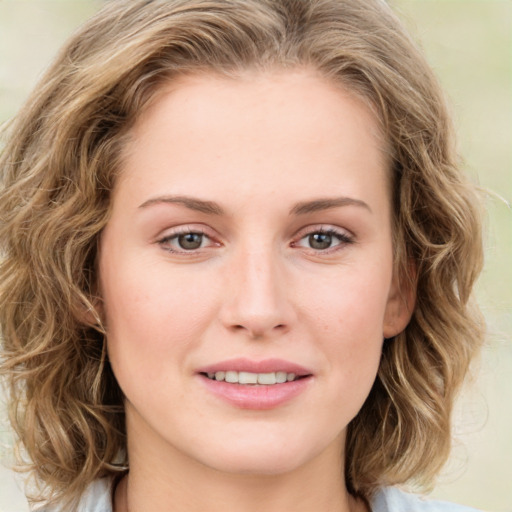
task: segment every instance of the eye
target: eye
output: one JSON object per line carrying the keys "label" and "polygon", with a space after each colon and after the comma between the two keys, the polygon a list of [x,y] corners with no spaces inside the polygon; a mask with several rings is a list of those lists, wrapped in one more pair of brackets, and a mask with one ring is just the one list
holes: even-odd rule
{"label": "eye", "polygon": [[203,243],[204,235],[200,233],[188,233],[176,236],[176,241],[180,248],[186,250],[193,250],[197,249],[201,247]]}
{"label": "eye", "polygon": [[166,236],[157,242],[165,249],[173,253],[190,252],[207,247],[212,244],[211,240],[204,232],[188,230],[182,232],[176,233]]}
{"label": "eye", "polygon": [[352,237],[343,232],[332,229],[318,229],[311,232],[302,237],[295,245],[301,247],[312,249],[316,251],[327,251],[330,249],[334,249],[339,246],[350,244],[354,242]]}

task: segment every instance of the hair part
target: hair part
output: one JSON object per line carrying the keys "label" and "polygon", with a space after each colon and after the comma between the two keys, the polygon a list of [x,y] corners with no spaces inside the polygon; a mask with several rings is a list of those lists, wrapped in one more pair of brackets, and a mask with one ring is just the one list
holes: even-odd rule
{"label": "hair part", "polygon": [[209,72],[236,77],[249,70],[309,68],[367,101],[378,115],[389,148],[392,172],[395,267],[401,281],[417,289],[417,300],[411,322],[403,333],[385,342],[378,377],[367,401],[348,429],[345,476],[348,490],[367,498],[380,486],[412,481],[427,485],[445,462],[450,448],[450,423],[453,400],[482,341],[483,323],[470,295],[482,264],[480,212],[475,191],[460,172],[449,115],[438,83],[417,48],[383,0],[111,0],[64,47],[13,124],[0,160],[2,187],[0,195],[0,323],[3,340],[3,372],[10,386],[11,421],[30,459],[26,466],[61,500],[74,501],[93,479],[125,470],[128,462],[123,455],[126,443],[122,395],[108,362],[100,316],[97,312],[96,263],[99,235],[109,219],[110,199],[132,126],[163,85],[183,74]]}

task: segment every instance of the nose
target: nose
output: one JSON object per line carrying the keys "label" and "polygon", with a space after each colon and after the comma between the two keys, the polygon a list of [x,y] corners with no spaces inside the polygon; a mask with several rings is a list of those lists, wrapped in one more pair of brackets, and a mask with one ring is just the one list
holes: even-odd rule
{"label": "nose", "polygon": [[287,282],[285,270],[271,250],[260,250],[254,251],[248,250],[239,253],[228,270],[226,293],[220,316],[223,324],[230,331],[243,333],[251,339],[261,339],[287,332],[290,328],[295,317],[292,305],[288,299],[291,293]]}

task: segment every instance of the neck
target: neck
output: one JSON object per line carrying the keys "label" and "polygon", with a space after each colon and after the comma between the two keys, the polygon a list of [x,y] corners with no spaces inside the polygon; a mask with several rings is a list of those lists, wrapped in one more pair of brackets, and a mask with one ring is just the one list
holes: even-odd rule
{"label": "neck", "polygon": [[119,484],[116,490],[114,512],[141,512],[149,510],[158,510],[162,512],[197,512],[207,510],[211,512],[261,512],[281,512],[285,510],[294,510],[294,512],[333,512],[363,512],[367,510],[366,506],[348,493],[344,484],[343,465],[337,449],[320,454],[316,459],[292,471],[280,474],[264,475],[226,473],[203,465],[196,461],[187,460],[182,454],[176,453],[165,461],[165,467],[154,461],[150,464],[135,452],[130,456],[130,471]]}

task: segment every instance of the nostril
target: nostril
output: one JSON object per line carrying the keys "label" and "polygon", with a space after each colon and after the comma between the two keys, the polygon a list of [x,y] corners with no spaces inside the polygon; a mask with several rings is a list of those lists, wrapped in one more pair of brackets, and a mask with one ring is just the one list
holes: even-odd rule
{"label": "nostril", "polygon": [[272,328],[267,330],[253,331],[252,332],[253,338],[255,339],[259,339],[263,338],[268,335],[268,336],[272,336],[272,332],[274,334],[283,334],[285,333],[287,328],[286,324],[277,324]]}
{"label": "nostril", "polygon": [[287,330],[288,326],[287,324],[283,323],[273,325],[270,323],[267,325],[262,325],[256,322],[253,324],[248,323],[247,325],[241,324],[233,324],[227,327],[233,332],[245,333],[253,339],[261,339],[267,336],[272,336],[272,333],[276,334],[283,333]]}

